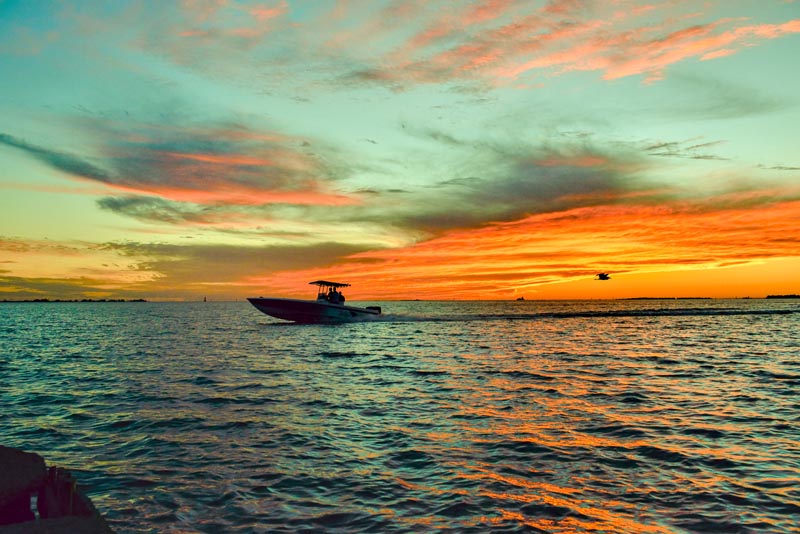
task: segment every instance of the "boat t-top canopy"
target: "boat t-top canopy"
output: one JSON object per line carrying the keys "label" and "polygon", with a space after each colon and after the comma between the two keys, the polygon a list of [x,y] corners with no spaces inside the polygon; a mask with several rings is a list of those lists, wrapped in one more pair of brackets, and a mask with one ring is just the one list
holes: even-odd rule
{"label": "boat t-top canopy", "polygon": [[333,288],[348,287],[351,285],[347,283],[341,283],[322,280],[317,280],[319,281],[315,281],[308,283],[311,285],[316,285],[322,288],[327,288],[325,287]]}

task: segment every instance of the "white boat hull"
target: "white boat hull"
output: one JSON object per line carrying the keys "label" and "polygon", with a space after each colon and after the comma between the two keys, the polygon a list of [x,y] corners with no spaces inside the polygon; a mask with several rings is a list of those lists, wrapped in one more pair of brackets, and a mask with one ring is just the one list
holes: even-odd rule
{"label": "white boat hull", "polygon": [[301,323],[335,323],[350,322],[369,317],[380,315],[381,311],[379,307],[360,308],[318,300],[314,301],[294,299],[274,298],[247,298],[249,302],[260,311],[270,316],[289,321]]}

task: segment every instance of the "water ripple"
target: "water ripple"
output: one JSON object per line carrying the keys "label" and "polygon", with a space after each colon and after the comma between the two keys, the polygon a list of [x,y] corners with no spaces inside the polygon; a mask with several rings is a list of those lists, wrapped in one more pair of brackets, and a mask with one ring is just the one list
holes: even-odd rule
{"label": "water ripple", "polygon": [[0,315],[0,403],[0,428],[5,444],[42,452],[50,462],[72,468],[119,533],[238,532],[527,532],[572,533],[797,532],[800,513],[800,398],[800,313],[790,302],[746,301],[659,302],[381,303],[392,314],[375,321],[337,326],[292,326],[269,321],[245,304],[5,304]]}

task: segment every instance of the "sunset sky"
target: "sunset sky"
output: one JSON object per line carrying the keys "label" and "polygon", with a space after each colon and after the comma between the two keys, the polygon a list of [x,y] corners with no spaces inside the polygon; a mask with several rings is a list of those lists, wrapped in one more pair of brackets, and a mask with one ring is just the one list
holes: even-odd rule
{"label": "sunset sky", "polygon": [[[0,0],[0,298],[145,298],[151,300],[234,300],[261,295],[312,298],[309,281],[321,278],[353,283],[348,299],[621,298],[643,296],[761,297],[800,289],[800,0],[681,0],[267,1],[212,0],[101,2]],[[600,271],[612,273],[610,282],[592,279]]]}

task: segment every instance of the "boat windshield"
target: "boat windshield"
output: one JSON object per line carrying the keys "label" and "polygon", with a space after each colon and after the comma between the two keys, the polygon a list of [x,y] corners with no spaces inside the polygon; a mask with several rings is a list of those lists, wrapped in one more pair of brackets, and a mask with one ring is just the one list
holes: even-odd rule
{"label": "boat windshield", "polygon": [[316,285],[319,287],[317,297],[318,302],[319,300],[338,304],[342,304],[345,302],[345,298],[338,288],[349,287],[350,284],[320,280],[309,283],[312,285]]}

